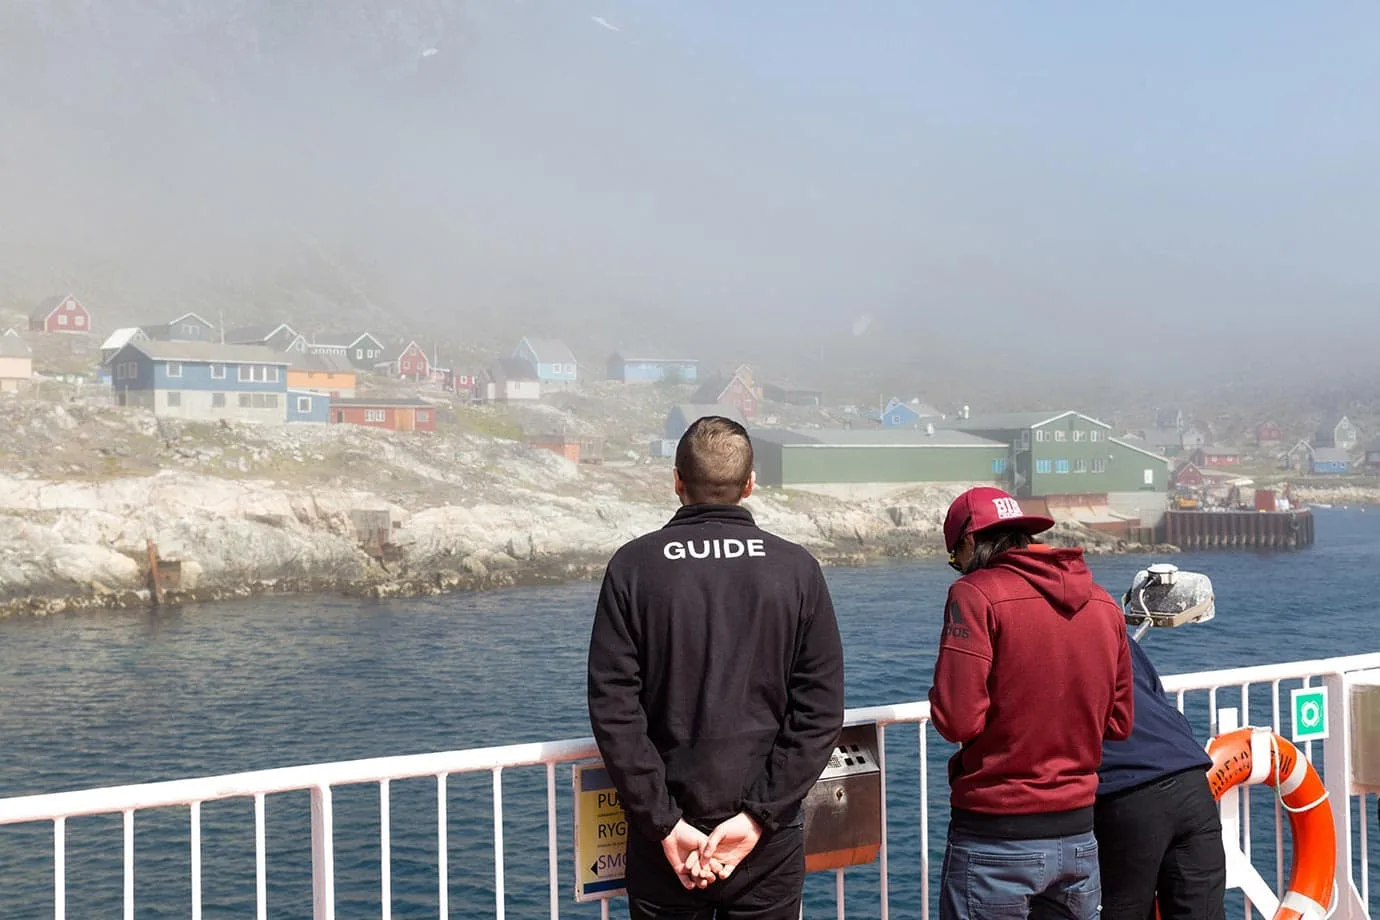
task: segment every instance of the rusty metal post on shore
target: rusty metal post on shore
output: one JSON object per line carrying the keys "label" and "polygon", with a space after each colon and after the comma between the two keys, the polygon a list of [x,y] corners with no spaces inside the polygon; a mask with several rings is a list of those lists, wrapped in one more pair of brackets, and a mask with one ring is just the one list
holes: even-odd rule
{"label": "rusty metal post on shore", "polygon": [[157,547],[150,537],[146,542],[149,568],[149,584],[153,605],[158,606],[162,605],[162,589],[159,570]]}

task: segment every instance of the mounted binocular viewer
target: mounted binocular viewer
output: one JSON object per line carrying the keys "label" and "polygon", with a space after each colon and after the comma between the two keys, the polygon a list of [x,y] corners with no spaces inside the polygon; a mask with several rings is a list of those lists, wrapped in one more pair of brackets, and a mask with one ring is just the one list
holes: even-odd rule
{"label": "mounted binocular viewer", "polygon": [[1137,641],[1151,628],[1174,628],[1188,624],[1206,622],[1215,616],[1214,594],[1210,578],[1204,574],[1179,570],[1177,566],[1167,563],[1157,563],[1139,571],[1122,599],[1123,612],[1128,625],[1137,627],[1134,637]]}

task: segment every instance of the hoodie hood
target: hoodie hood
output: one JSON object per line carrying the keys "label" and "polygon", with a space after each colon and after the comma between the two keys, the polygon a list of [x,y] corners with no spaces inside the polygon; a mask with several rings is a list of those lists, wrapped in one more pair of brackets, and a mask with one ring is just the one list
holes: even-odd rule
{"label": "hoodie hood", "polygon": [[1083,548],[1054,548],[1041,544],[1033,544],[1025,549],[1006,550],[992,562],[990,568],[1007,570],[1020,576],[1034,588],[1057,610],[1065,614],[1075,613],[1083,608],[1092,597],[1094,581],[1085,561]]}

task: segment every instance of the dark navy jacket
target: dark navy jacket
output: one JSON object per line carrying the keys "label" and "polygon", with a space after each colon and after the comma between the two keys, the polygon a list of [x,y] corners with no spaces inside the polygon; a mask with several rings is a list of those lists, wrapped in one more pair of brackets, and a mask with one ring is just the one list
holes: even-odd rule
{"label": "dark navy jacket", "polygon": [[1162,682],[1152,663],[1138,642],[1132,641],[1130,647],[1134,676],[1134,725],[1129,739],[1120,742],[1104,741],[1097,796],[1103,796],[1137,787],[1174,773],[1198,767],[1206,770],[1212,761],[1193,734],[1188,721],[1164,693]]}

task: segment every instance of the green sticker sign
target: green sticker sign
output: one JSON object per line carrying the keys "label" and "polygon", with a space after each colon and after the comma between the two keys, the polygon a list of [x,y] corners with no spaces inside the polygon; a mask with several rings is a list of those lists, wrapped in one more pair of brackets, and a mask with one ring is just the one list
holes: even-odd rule
{"label": "green sticker sign", "polygon": [[1301,742],[1326,739],[1328,735],[1327,714],[1327,692],[1325,687],[1298,688],[1291,692],[1292,712],[1292,741]]}

